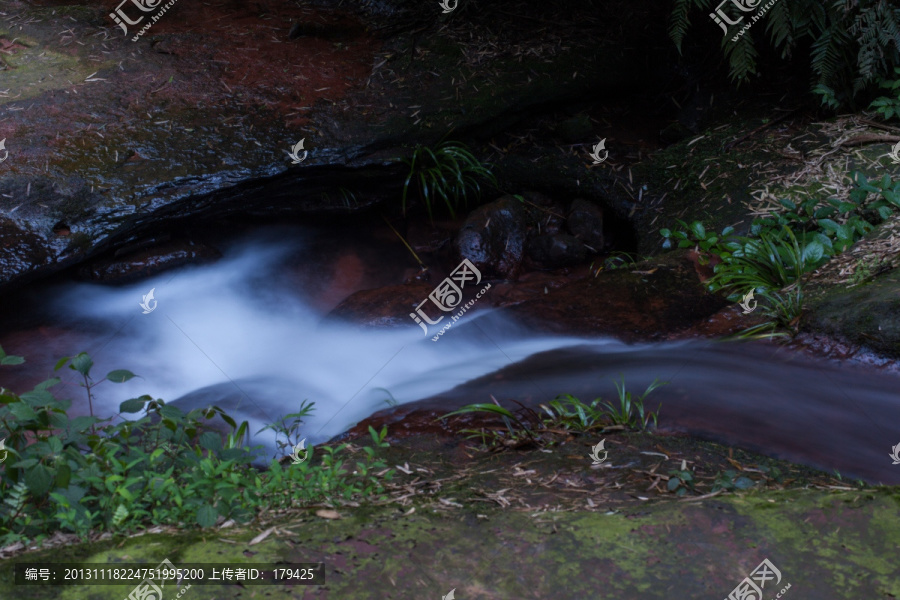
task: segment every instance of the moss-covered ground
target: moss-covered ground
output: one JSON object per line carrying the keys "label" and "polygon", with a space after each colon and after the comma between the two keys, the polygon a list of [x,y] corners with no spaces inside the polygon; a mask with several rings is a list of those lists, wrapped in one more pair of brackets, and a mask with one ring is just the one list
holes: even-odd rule
{"label": "moss-covered ground", "polygon": [[[561,434],[542,447],[490,452],[463,438],[417,435],[396,441],[384,457],[400,469],[389,485],[389,498],[380,501],[298,509],[245,525],[226,523],[207,530],[164,528],[19,555],[0,564],[0,597],[33,600],[122,600],[136,585],[13,586],[12,563],[145,563],[154,567],[166,558],[176,566],[200,563],[246,567],[277,563],[322,563],[320,585],[307,586],[220,584],[192,585],[183,596],[203,600],[266,598],[346,599],[363,598],[440,598],[454,588],[459,599],[531,598],[538,599],[606,598],[611,600],[724,597],[766,558],[781,572],[781,583],[764,587],[773,596],[789,583],[792,597],[821,599],[892,598],[900,596],[900,563],[896,559],[900,534],[900,496],[896,489],[853,486],[807,469],[685,437],[606,431],[608,461],[594,467],[587,455],[592,440]],[[681,497],[667,490],[663,477],[684,467],[694,472],[697,488]],[[748,489],[710,492],[712,481],[728,468],[756,483]],[[184,586],[167,585],[163,598],[175,598]]]}

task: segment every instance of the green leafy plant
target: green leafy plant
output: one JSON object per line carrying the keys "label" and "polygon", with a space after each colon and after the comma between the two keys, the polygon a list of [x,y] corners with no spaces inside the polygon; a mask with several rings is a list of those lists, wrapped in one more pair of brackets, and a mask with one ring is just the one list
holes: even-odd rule
{"label": "green leafy plant", "polygon": [[429,216],[433,221],[433,207],[440,199],[454,218],[460,203],[465,205],[470,195],[478,196],[481,192],[480,180],[484,180],[496,187],[497,182],[489,166],[485,165],[478,161],[468,148],[460,142],[445,141],[440,143],[434,148],[423,146],[416,147],[411,158],[401,161],[410,168],[403,185],[402,200],[402,208],[405,215],[410,189],[415,190],[424,205]]}
{"label": "green leafy plant", "polygon": [[623,425],[634,429],[645,430],[652,419],[654,426],[657,426],[660,405],[656,412],[649,411],[645,413],[644,402],[647,396],[655,390],[667,384],[667,382],[660,382],[655,379],[640,396],[635,396],[625,389],[625,381],[623,376],[621,382],[615,381],[619,403],[618,408],[609,403],[604,403],[608,416],[614,425]]}
{"label": "green leafy plant", "polygon": [[736,471],[732,470],[727,470],[718,475],[713,483],[712,492],[720,490],[730,491],[737,490],[743,490],[748,489],[756,485],[754,481],[745,476],[741,475]]}
{"label": "green leafy plant", "polygon": [[[210,527],[227,519],[245,523],[264,511],[383,495],[383,484],[393,473],[376,452],[385,446],[386,429],[370,431],[374,444],[361,449],[347,444],[335,448],[323,446],[319,465],[309,461],[284,470],[278,461],[272,461],[263,473],[250,464],[257,458],[258,448],[246,448],[248,422],[239,425],[220,408],[213,406],[186,412],[146,395],[122,402],[118,412],[126,414],[142,413],[137,419],[103,424],[96,416],[68,416],[71,400],[56,398],[50,391],[61,381],[55,377],[20,395],[0,387],[0,439],[5,439],[8,455],[0,485],[0,545],[39,542],[59,531],[70,531],[85,539],[102,530],[121,534],[159,524]],[[86,353],[59,361],[58,368],[68,364],[82,377],[87,393],[104,380],[119,382],[135,377],[128,371],[114,371],[98,382],[91,376],[92,361]],[[291,441],[298,433],[297,425],[313,406],[304,402],[300,412],[287,416],[273,428]],[[219,417],[231,428],[227,436],[208,429],[206,422]],[[0,347],[0,366],[21,365],[21,357],[7,356]],[[349,456],[357,456],[355,467],[345,461]]]}
{"label": "green leafy plant", "polygon": [[615,381],[619,403],[618,407],[597,397],[589,405],[569,394],[559,395],[547,405],[540,406],[549,416],[548,424],[582,433],[608,424],[621,425],[638,430],[647,429],[651,420],[656,427],[659,411],[645,411],[644,400],[652,391],[666,384],[654,379],[642,395],[636,396],[626,390],[624,376],[621,382]]}
{"label": "green leafy plant", "polygon": [[898,78],[882,78],[879,85],[883,88],[891,90],[891,95],[878,97],[869,106],[870,109],[874,108],[886,121],[895,116],[900,117],[900,67],[894,67],[894,73]]}
{"label": "green leafy plant", "polygon": [[601,402],[601,398],[596,398],[589,405],[569,394],[563,394],[557,396],[554,400],[540,407],[549,415],[548,423],[569,430],[584,433],[600,425],[606,414]]}
{"label": "green leafy plant", "polygon": [[715,274],[706,283],[712,291],[727,291],[757,289],[764,292],[781,290],[798,282],[804,273],[818,265],[825,254],[821,242],[812,241],[802,246],[791,229],[785,226],[779,231],[771,229],[760,231],[757,238],[741,238],[741,246],[729,255],[715,268]]}
{"label": "green leafy plant", "polygon": [[681,230],[660,229],[666,247],[695,248],[708,264],[714,256],[718,259],[713,276],[705,283],[712,292],[725,292],[730,300],[737,301],[752,289],[760,302],[761,312],[768,320],[741,333],[739,337],[784,335],[784,331],[796,334],[804,303],[803,276],[818,268],[833,256],[842,252],[900,209],[900,182],[895,182],[888,174],[870,182],[862,173],[854,172],[851,176],[853,187],[846,199],[808,197],[800,203],[786,198],[778,199],[782,209],[752,222],[748,236],[737,236],[732,228],[725,228],[720,236],[710,233],[698,220],[689,225],[680,220]]}
{"label": "green leafy plant", "polygon": [[626,391],[624,377],[621,382],[614,382],[618,391],[619,407],[614,406],[598,397],[587,404],[571,394],[561,394],[548,403],[539,406],[547,414],[543,417],[522,403],[517,411],[512,411],[502,406],[493,398],[494,404],[483,403],[467,405],[455,411],[443,415],[440,419],[471,413],[486,413],[498,416],[503,424],[502,428],[483,428],[479,430],[466,430],[470,438],[480,437],[484,445],[498,447],[519,447],[524,445],[544,442],[543,435],[557,429],[580,433],[610,425],[620,425],[638,430],[645,430],[651,422],[656,426],[659,411],[645,411],[644,401],[651,392],[665,384],[654,380],[640,397]]}
{"label": "green leafy plant", "polygon": [[466,430],[469,438],[481,437],[483,445],[517,447],[540,442],[540,430],[543,424],[538,414],[532,409],[520,404],[520,408],[514,412],[502,406],[496,399],[492,397],[494,404],[482,403],[467,405],[442,416],[439,420],[455,416],[472,413],[487,413],[500,417],[506,431],[496,429]]}
{"label": "green leafy plant", "polygon": [[728,241],[735,231],[733,227],[725,227],[720,235],[707,230],[700,221],[695,221],[689,225],[682,221],[678,220],[683,229],[674,231],[667,228],[660,229],[660,233],[664,239],[663,248],[670,249],[675,243],[678,248],[693,248],[701,253],[699,260],[700,264],[709,264],[709,255],[715,255],[721,257],[727,257],[731,251],[738,247]]}
{"label": "green leafy plant", "polygon": [[[304,399],[298,412],[285,415],[273,423],[263,427],[258,433],[269,430],[276,432],[276,443],[281,451],[291,449],[300,443],[300,429],[304,418],[313,412],[314,408],[314,404]],[[278,436],[283,436],[284,440],[279,439]]]}
{"label": "green leafy plant", "polygon": [[[729,3],[724,8],[732,20],[743,17],[742,21],[728,29],[722,43],[722,50],[729,63],[731,79],[738,82],[748,81],[757,71],[758,45],[764,43],[779,51],[782,59],[799,50],[808,51],[813,80],[813,90],[821,96],[823,103],[833,107],[853,104],[855,98],[900,66],[900,7],[886,0],[823,1],[819,0],[779,0],[764,15],[765,26],[758,25],[739,38],[733,39],[740,26],[747,24],[753,13],[743,13]],[[669,34],[679,51],[690,26],[692,15],[696,17],[704,35],[721,31],[708,16],[711,6],[709,0],[675,0],[670,17]]]}
{"label": "green leafy plant", "polygon": [[694,481],[693,474],[685,468],[678,470],[672,470],[668,472],[670,477],[667,483],[667,489],[679,496],[684,496],[690,491],[694,491]]}
{"label": "green leafy plant", "polygon": [[90,415],[94,416],[93,407],[93,398],[92,389],[106,381],[110,381],[116,383],[123,383],[135,377],[134,374],[127,370],[118,370],[112,371],[104,378],[95,382],[89,374],[93,366],[93,360],[85,353],[83,352],[73,357],[65,357],[59,360],[55,366],[53,371],[58,371],[65,366],[81,375],[83,379],[83,383],[78,384],[86,390]]}

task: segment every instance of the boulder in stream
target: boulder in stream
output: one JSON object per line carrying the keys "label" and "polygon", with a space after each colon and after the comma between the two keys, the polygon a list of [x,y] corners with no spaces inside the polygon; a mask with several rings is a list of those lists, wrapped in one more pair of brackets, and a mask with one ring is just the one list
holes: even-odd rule
{"label": "boulder in stream", "polygon": [[489,204],[480,207],[470,213],[458,235],[456,243],[461,259],[469,259],[484,275],[508,279],[514,279],[518,273],[523,259],[529,219],[527,212],[517,198],[507,195]]}

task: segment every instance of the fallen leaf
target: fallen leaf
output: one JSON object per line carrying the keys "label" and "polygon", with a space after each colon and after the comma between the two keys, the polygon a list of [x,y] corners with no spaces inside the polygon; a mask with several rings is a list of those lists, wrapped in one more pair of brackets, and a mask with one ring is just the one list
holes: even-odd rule
{"label": "fallen leaf", "polygon": [[340,519],[341,515],[337,511],[328,509],[320,509],[316,511],[316,515],[322,518],[329,519]]}

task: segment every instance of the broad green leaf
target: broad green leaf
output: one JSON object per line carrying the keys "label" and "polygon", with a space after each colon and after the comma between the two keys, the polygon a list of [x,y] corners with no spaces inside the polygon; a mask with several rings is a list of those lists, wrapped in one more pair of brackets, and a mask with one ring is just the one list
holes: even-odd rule
{"label": "broad green leaf", "polygon": [[115,370],[108,373],[106,377],[109,381],[116,383],[122,383],[127,381],[137,376],[131,372],[127,370]]}
{"label": "broad green leaf", "polygon": [[824,257],[824,248],[819,242],[810,242],[803,248],[802,255],[802,259],[807,265],[815,263]]}
{"label": "broad green leaf", "polygon": [[125,401],[120,404],[119,413],[137,413],[143,410],[146,401],[139,398],[131,399]]}
{"label": "broad green leaf", "polygon": [[706,236],[706,232],[705,228],[701,222],[696,221],[692,224],[691,229],[698,239],[704,239]]}
{"label": "broad green leaf", "polygon": [[[66,430],[69,426],[69,419],[66,413],[62,411],[58,412],[54,411],[49,413],[49,423],[52,428],[58,430]],[[54,452],[58,452],[60,450],[54,450]]]}
{"label": "broad green leaf", "polygon": [[218,517],[218,513],[214,507],[206,504],[201,506],[197,513],[197,523],[202,527],[206,528],[214,526]]}
{"label": "broad green leaf", "polygon": [[49,492],[53,481],[53,477],[49,469],[44,464],[37,464],[25,471],[24,478],[25,483],[31,493],[36,496],[41,496]]}
{"label": "broad green leaf", "polygon": [[56,398],[49,392],[45,390],[32,390],[21,395],[22,400],[28,403],[30,406],[35,407],[52,406],[57,404]]}
{"label": "broad green leaf", "polygon": [[796,210],[797,206],[794,202],[788,199],[778,199],[779,203],[786,208],[790,210]]}
{"label": "broad green leaf", "polygon": [[900,208],[900,197],[896,192],[889,190],[884,190],[882,193],[885,199],[892,204]]}
{"label": "broad green leaf", "polygon": [[71,368],[84,376],[88,376],[94,363],[87,353],[82,352],[75,356],[72,360]]}
{"label": "broad green leaf", "polygon": [[64,464],[59,466],[57,470],[56,483],[56,487],[64,489],[68,487],[71,479],[72,471],[71,467],[67,464]]}
{"label": "broad green leaf", "polygon": [[27,404],[21,403],[16,403],[8,406],[11,413],[18,419],[24,421],[36,419],[37,414],[32,407]]}
{"label": "broad green leaf", "polygon": [[50,436],[47,441],[48,444],[52,453],[58,454],[62,451],[63,447],[62,441],[56,436]]}
{"label": "broad green leaf", "polygon": [[174,406],[169,405],[161,406],[159,411],[161,415],[166,418],[175,420],[179,420],[184,418],[184,414],[181,410]]}
{"label": "broad green leaf", "polygon": [[48,389],[60,383],[62,381],[58,378],[55,377],[44,381],[36,385],[34,388],[35,391],[43,391]]}
{"label": "broad green leaf", "polygon": [[216,452],[220,451],[222,448],[222,439],[218,433],[210,432],[205,432],[199,436],[199,445],[204,448],[211,451]]}
{"label": "broad green leaf", "polygon": [[840,225],[834,221],[830,219],[820,219],[819,224],[822,228],[829,231],[836,232],[840,229]]}
{"label": "broad green leaf", "polygon": [[0,361],[0,365],[16,365],[21,364],[25,362],[24,358],[19,356],[5,355]]}

